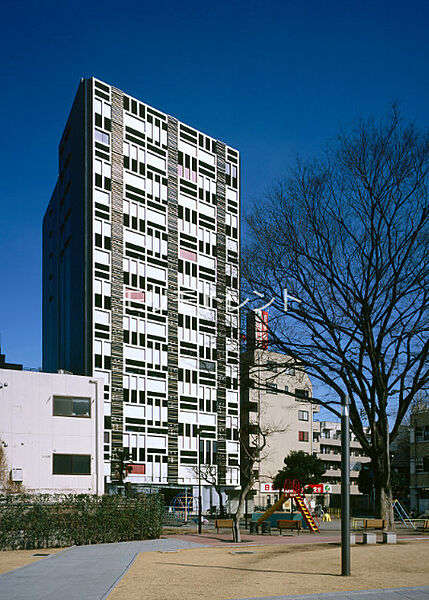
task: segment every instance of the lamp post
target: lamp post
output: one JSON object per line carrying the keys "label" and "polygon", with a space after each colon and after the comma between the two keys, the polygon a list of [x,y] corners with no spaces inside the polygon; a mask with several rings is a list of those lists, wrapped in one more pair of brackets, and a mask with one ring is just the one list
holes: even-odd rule
{"label": "lamp post", "polygon": [[201,447],[201,441],[200,437],[201,433],[201,426],[197,426],[197,436],[198,446],[197,450],[198,466],[198,533],[201,534],[202,532],[202,507],[201,486],[201,461],[200,457]]}
{"label": "lamp post", "polygon": [[350,444],[349,421],[349,399],[346,394],[342,403],[341,420],[341,576],[350,576]]}

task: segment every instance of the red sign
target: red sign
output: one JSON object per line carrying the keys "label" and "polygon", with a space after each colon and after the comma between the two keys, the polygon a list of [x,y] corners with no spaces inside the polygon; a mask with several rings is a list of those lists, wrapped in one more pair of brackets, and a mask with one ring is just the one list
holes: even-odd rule
{"label": "red sign", "polygon": [[257,347],[264,349],[268,349],[268,312],[260,310],[255,310],[255,321],[256,337]]}
{"label": "red sign", "polygon": [[272,483],[260,483],[260,492],[265,493],[272,493],[277,491],[279,490],[275,490]]}
{"label": "red sign", "polygon": [[322,484],[309,484],[307,487],[311,488],[313,493],[316,494],[323,494],[324,492],[324,485]]}

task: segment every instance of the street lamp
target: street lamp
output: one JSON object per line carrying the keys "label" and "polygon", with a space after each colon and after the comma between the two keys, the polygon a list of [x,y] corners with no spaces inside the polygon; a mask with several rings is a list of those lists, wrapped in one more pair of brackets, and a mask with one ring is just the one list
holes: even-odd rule
{"label": "street lamp", "polygon": [[342,576],[350,576],[350,444],[349,421],[349,399],[346,394],[342,403],[341,418],[341,564]]}
{"label": "street lamp", "polygon": [[[342,576],[350,576],[350,440],[349,417],[349,399],[347,394],[341,404],[342,405],[341,416],[341,547],[342,569]],[[288,310],[288,300],[301,303],[301,299],[289,295],[287,289],[283,288],[283,310],[286,314]],[[270,301],[258,310],[266,310],[275,300],[274,296]],[[247,299],[239,305],[236,310],[238,310],[250,300]],[[265,295],[254,290],[253,293],[262,298]]]}

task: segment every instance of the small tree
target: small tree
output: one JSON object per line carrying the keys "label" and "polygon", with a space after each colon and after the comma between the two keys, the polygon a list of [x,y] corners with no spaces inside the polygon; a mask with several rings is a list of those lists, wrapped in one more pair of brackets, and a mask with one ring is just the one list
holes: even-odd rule
{"label": "small tree", "polygon": [[318,458],[311,455],[301,450],[299,451],[291,451],[289,455],[284,460],[285,465],[276,475],[273,482],[273,487],[280,490],[283,489],[284,484],[287,479],[291,481],[295,479],[299,480],[302,487],[309,484],[315,484],[320,483],[322,476],[326,470],[323,461]]}
{"label": "small tree", "polygon": [[132,472],[132,466],[133,465],[129,464],[131,460],[129,452],[126,448],[122,448],[117,451],[117,468],[115,473],[119,486],[124,485],[124,480],[127,478],[128,474]]}
{"label": "small tree", "polygon": [[4,448],[4,442],[0,439],[0,490],[6,493],[13,493],[13,494],[26,492],[25,487],[21,483],[12,481],[10,475],[10,470],[8,465],[7,460],[6,454]]}
{"label": "small tree", "polygon": [[257,479],[257,470],[255,468],[263,457],[263,453],[266,448],[270,436],[276,433],[281,433],[287,431],[287,426],[269,424],[263,425],[251,423],[245,426],[242,426],[239,432],[239,436],[241,451],[241,463],[240,467],[241,475],[241,487],[239,499],[234,521],[234,542],[241,542],[240,523],[244,515],[244,510],[246,497],[253,487]]}
{"label": "small tree", "polygon": [[217,493],[219,498],[219,509],[221,516],[225,511],[223,503],[222,490],[223,486],[218,483],[218,467],[214,465],[202,464],[200,466],[200,470],[198,470],[198,466],[194,466],[193,470],[197,478],[200,474],[201,479],[208,483],[209,485],[213,486]]}

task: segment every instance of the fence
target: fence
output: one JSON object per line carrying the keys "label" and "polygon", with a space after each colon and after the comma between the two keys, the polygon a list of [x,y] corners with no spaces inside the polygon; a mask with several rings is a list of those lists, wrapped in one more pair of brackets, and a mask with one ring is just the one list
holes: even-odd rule
{"label": "fence", "polygon": [[341,516],[341,509],[339,508],[329,508],[329,506],[326,510],[326,511],[331,517],[332,518],[340,518]]}

